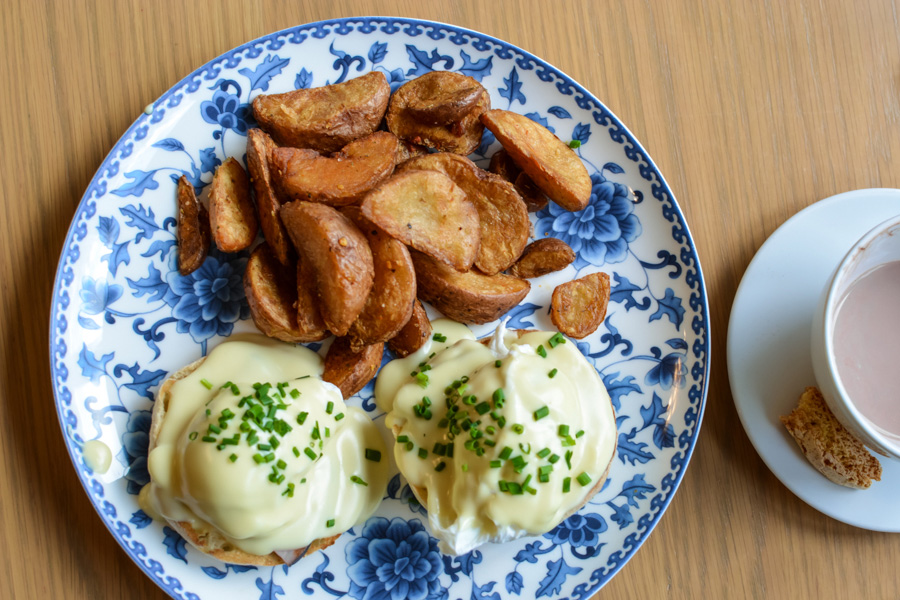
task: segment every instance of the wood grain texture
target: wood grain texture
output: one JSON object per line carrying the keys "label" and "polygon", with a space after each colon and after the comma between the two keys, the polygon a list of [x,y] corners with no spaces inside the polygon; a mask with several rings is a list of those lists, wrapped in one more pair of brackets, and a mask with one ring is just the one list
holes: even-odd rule
{"label": "wood grain texture", "polygon": [[898,3],[883,0],[716,2],[693,0],[657,2],[510,1],[348,0],[240,3],[236,2],[7,0],[0,11],[0,78],[7,86],[1,123],[0,232],[0,359],[0,528],[0,598],[140,599],[165,597],[122,552],[98,519],[71,468],[59,431],[49,379],[48,326],[51,287],[60,248],[77,203],[105,154],[147,104],[199,65],[241,43],[288,26],[333,17],[383,14],[433,19],[483,31],[539,55],[580,81],[610,107],[642,142],[666,176],[691,226],[707,280],[712,319],[712,367],[707,412],[696,452],[676,497],[645,545],[597,598],[897,598],[900,594],[900,536],[854,529],[815,512],[783,487],[760,460],[740,426],[730,393],[725,365],[725,336],[730,307],[743,270],[764,239],[792,214],[819,199],[859,187],[900,187],[900,49]]}

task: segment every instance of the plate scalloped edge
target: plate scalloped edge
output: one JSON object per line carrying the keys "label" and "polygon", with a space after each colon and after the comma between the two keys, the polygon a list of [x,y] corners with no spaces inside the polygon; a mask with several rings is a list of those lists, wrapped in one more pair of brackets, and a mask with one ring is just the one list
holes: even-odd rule
{"label": "plate scalloped edge", "polygon": [[[675,281],[684,269],[684,283],[690,291],[689,305],[693,312],[690,327],[697,339],[691,347],[683,347],[685,362],[691,353],[690,369],[678,363],[672,372],[691,379],[683,431],[677,439],[678,449],[669,460],[672,471],[663,478],[658,492],[649,499],[649,512],[641,515],[634,531],[625,539],[622,549],[611,554],[606,564],[594,570],[588,579],[571,590],[576,597],[586,598],[610,579],[633,555],[653,529],[677,489],[693,451],[702,420],[708,384],[709,360],[709,317],[706,293],[700,265],[686,222],[668,186],[651,159],[625,126],[600,102],[568,76],[533,55],[487,35],[441,23],[402,18],[360,17],[319,22],[290,28],[241,45],[192,72],[154,102],[150,114],[143,114],[133,123],[103,161],[78,206],[64,244],[56,276],[51,310],[50,335],[51,373],[59,418],[70,457],[96,511],[127,554],[163,589],[175,598],[200,598],[184,588],[178,578],[167,575],[163,567],[132,534],[128,524],[118,519],[116,506],[107,499],[103,483],[80,461],[78,416],[72,407],[73,395],[67,383],[70,373],[66,361],[71,355],[64,336],[71,325],[65,313],[73,300],[69,295],[84,242],[89,235],[88,224],[98,210],[97,201],[106,195],[121,166],[151,132],[151,126],[164,122],[168,111],[179,108],[183,99],[219,77],[223,69],[235,69],[245,58],[256,59],[265,51],[275,51],[289,44],[301,44],[308,38],[319,39],[351,33],[420,36],[433,42],[446,40],[460,48],[466,46],[488,55],[487,66],[492,56],[515,63],[499,94],[513,104],[523,85],[517,78],[532,71],[541,82],[552,84],[561,96],[572,96],[578,108],[588,111],[595,124],[607,130],[610,139],[636,167],[660,206],[680,256],[663,250],[655,257],[664,259],[659,265],[641,261],[644,270],[674,267],[668,276]],[[336,70],[341,62],[342,80],[358,58],[364,64],[363,57],[334,52]],[[619,287],[626,312],[636,300],[627,290]],[[601,171],[606,170],[612,175],[623,171],[616,163],[607,163],[597,174],[606,183]],[[493,583],[479,587],[473,580],[473,596],[477,592],[489,598]],[[553,595],[559,591],[555,579],[542,586],[543,595]],[[610,352],[622,340],[614,328],[607,336],[612,342]],[[473,68],[480,62],[462,52],[462,60]],[[458,573],[471,574],[460,562],[449,565]],[[646,497],[636,492],[622,509]],[[590,126],[579,122],[584,139],[590,136]],[[429,69],[442,57],[435,48]],[[636,205],[644,201],[643,195],[633,189]],[[520,595],[521,581],[517,592],[507,579],[507,591]],[[658,319],[668,316],[660,302]],[[666,421],[662,426],[663,435],[671,425]],[[276,584],[269,578],[270,594]],[[412,61],[416,58],[406,45]],[[572,138],[579,139],[577,127]]]}

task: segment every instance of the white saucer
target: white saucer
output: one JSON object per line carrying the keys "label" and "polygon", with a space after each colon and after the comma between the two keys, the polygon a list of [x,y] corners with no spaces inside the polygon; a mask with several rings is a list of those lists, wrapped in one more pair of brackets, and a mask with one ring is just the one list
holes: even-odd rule
{"label": "white saucer", "polygon": [[732,393],[739,416],[751,441],[766,464],[784,485],[813,508],[833,518],[851,525],[872,530],[900,532],[900,463],[879,456],[883,469],[882,479],[867,490],[853,490],[831,483],[811,466],[780,422],[778,417],[791,411],[805,387],[815,383],[810,354],[810,333],[813,313],[822,290],[847,250],[867,231],[885,219],[900,213],[900,189],[872,189],[843,193],[821,201],[796,214],[775,231],[761,247],[745,272],[733,305],[728,329],[727,360]]}

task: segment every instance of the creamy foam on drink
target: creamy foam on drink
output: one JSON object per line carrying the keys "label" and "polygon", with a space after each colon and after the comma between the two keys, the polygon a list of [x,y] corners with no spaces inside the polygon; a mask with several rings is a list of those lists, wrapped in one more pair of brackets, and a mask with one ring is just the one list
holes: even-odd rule
{"label": "creamy foam on drink", "polygon": [[900,261],[893,261],[882,265],[866,273],[851,285],[838,308],[834,332],[835,358],[840,379],[850,399],[860,412],[879,429],[890,436],[900,438]]}

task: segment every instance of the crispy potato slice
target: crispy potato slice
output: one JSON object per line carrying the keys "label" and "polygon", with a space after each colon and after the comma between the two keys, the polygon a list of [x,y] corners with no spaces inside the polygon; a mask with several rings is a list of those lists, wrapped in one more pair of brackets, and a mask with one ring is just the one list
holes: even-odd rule
{"label": "crispy potato slice", "polygon": [[[484,127],[479,119],[482,114],[490,109],[490,95],[475,79],[456,73],[443,71],[430,73],[411,81],[398,88],[391,98],[386,118],[388,129],[398,137],[406,141],[442,151],[468,155],[480,145]],[[430,124],[417,119],[409,110],[409,105],[420,98],[419,89],[422,85],[421,79],[439,78],[443,81],[439,84],[446,89],[460,90],[475,86],[481,88],[481,93],[474,105],[457,120],[439,125]]]}
{"label": "crispy potato slice", "polygon": [[361,206],[364,216],[390,235],[404,243],[462,271],[471,268],[477,254],[481,236],[477,210],[464,191],[445,175],[434,170],[410,170],[392,177],[365,197]]}
{"label": "crispy potato slice", "polygon": [[366,238],[372,251],[374,271],[374,283],[361,312],[350,328],[348,335],[353,351],[359,350],[362,346],[390,340],[400,331],[410,318],[416,297],[416,282],[414,268],[408,250],[404,244],[383,232],[363,216],[360,207],[350,206],[340,211],[357,226]]}
{"label": "crispy potato slice", "polygon": [[487,323],[497,319],[521,301],[530,290],[529,282],[509,275],[499,274],[488,276],[474,270],[461,273],[421,253],[413,251],[411,255],[415,266],[419,299],[430,303],[447,317],[462,323]]}
{"label": "crispy potato slice", "polygon": [[584,209],[590,200],[591,190],[591,181],[586,168],[574,151],[546,128],[525,116],[505,110],[489,110],[480,117],[486,128],[492,131],[515,162],[550,198],[566,210],[575,211]]}
{"label": "crispy potato slice", "polygon": [[489,171],[498,175],[515,186],[529,212],[536,212],[543,209],[548,203],[548,198],[536,185],[531,178],[518,167],[504,149],[500,149],[491,157]]}
{"label": "crispy potato slice", "polygon": [[350,340],[346,337],[338,337],[333,342],[326,353],[324,364],[323,380],[333,384],[340,389],[345,400],[360,391],[375,375],[381,364],[384,347],[383,342],[364,346],[358,350],[352,349]]}
{"label": "crispy potato slice", "polygon": [[462,119],[474,108],[484,91],[483,87],[473,78],[446,71],[432,71],[421,76],[410,82],[408,93],[406,109],[411,117],[418,122],[430,125],[447,125]]}
{"label": "crispy potato slice", "polygon": [[557,286],[553,292],[551,302],[551,320],[560,332],[577,339],[581,339],[594,332],[605,319],[610,295],[609,275],[598,272]]}
{"label": "crispy potato slice", "polygon": [[248,260],[243,280],[245,293],[253,320],[259,330],[267,336],[288,342],[302,342],[317,341],[320,337],[304,335],[297,327],[296,311],[294,305],[297,297],[296,274],[294,268],[281,266],[268,243],[263,243],[256,247]]}
{"label": "crispy potato slice", "polygon": [[324,339],[329,333],[322,317],[318,304],[318,298],[315,276],[308,261],[301,257],[297,262],[296,282],[297,298],[294,304],[296,309],[297,329],[303,337],[310,338],[303,341],[318,341]]}
{"label": "crispy potato slice", "polygon": [[271,95],[258,95],[252,102],[254,116],[262,129],[268,132],[278,144],[298,148],[308,148],[323,152],[336,152],[353,140],[369,135],[376,130],[384,115],[390,96],[390,87],[383,73],[374,71],[360,77],[341,83]]}
{"label": "crispy potato slice", "polygon": [[398,165],[414,157],[420,156],[428,153],[428,149],[426,147],[401,140],[398,140],[398,153],[396,163]]}
{"label": "crispy potato slice", "polygon": [[536,240],[527,246],[519,259],[508,271],[511,275],[525,279],[534,278],[563,269],[574,261],[576,256],[573,250],[563,241],[554,237],[549,237]]}
{"label": "crispy potato slice", "polygon": [[466,157],[450,153],[434,153],[410,159],[400,167],[400,171],[428,169],[443,173],[462,189],[478,211],[481,235],[481,241],[474,263],[479,270],[488,275],[493,275],[510,267],[521,254],[527,243],[531,229],[531,225],[527,210],[521,198],[512,185],[495,175],[482,170]]}
{"label": "crispy potato slice", "polygon": [[407,323],[403,327],[388,343],[390,349],[397,357],[404,357],[418,350],[432,334],[432,327],[424,308],[418,298],[414,303],[411,316]]}
{"label": "crispy potato slice", "polygon": [[275,147],[274,142],[266,133],[258,129],[249,129],[247,136],[247,162],[250,178],[255,191],[258,215],[261,228],[266,239],[277,259],[284,265],[290,264],[293,258],[291,249],[286,232],[279,217],[281,202],[276,195],[273,187],[269,165],[269,154]]}
{"label": "crispy potato slice", "polygon": [[258,233],[258,224],[254,205],[251,198],[250,182],[245,170],[236,159],[230,157],[215,170],[210,190],[209,201],[210,226],[216,246],[223,252],[235,252],[245,249],[251,245]]}
{"label": "crispy potato slice", "polygon": [[398,138],[388,132],[378,132],[350,143],[343,150],[332,157],[327,157],[310,150],[287,148],[275,148],[271,154],[272,177],[277,188],[285,198],[325,203],[334,206],[344,206],[358,202],[369,191],[386,179],[393,172],[399,150]]}
{"label": "crispy potato slice", "polygon": [[198,200],[193,186],[183,174],[179,179],[177,185],[178,225],[178,270],[183,275],[188,275],[201,266],[207,256],[210,244],[210,222],[207,210]]}
{"label": "crispy potato slice", "polygon": [[366,239],[356,226],[346,217],[327,205],[301,201],[295,201],[284,206],[281,211],[282,220],[295,246],[314,274],[319,300],[319,308],[327,328],[337,336],[345,335],[362,310],[373,283],[374,272],[372,254]]}

